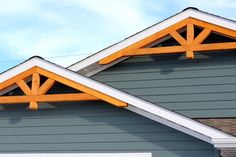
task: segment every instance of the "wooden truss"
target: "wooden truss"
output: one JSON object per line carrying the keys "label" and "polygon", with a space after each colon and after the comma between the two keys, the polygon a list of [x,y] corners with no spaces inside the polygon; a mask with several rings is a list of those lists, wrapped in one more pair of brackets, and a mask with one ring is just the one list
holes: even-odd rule
{"label": "wooden truss", "polygon": [[[236,31],[225,28],[215,25],[202,21],[192,18],[187,18],[177,23],[146,38],[137,42],[132,45],[125,48],[99,61],[99,64],[107,64],[122,57],[138,56],[145,55],[169,54],[174,53],[186,53],[186,57],[189,59],[194,59],[194,52],[207,52],[211,51],[211,52],[219,50],[223,50],[236,49],[236,42],[226,42],[220,43],[202,44],[202,42],[211,34],[209,33],[214,32],[230,38],[236,39]],[[181,46],[166,46],[160,47],[148,48],[146,47],[156,41],[160,40],[169,35],[174,38]],[[197,26],[203,28],[202,32],[196,37],[194,37],[194,26]],[[186,39],[181,36],[178,31],[186,27],[187,36]]]}
{"label": "wooden truss", "polygon": [[[30,69],[13,77],[10,79],[0,83],[0,91],[16,83],[19,87],[24,93],[26,95],[14,96],[0,96],[0,104],[13,104],[26,103],[30,103],[29,108],[32,110],[37,110],[39,105],[38,106],[38,102],[53,102],[76,101],[89,101],[102,100],[114,105],[118,107],[126,107],[128,104],[117,99],[90,88],[83,85],[61,76],[51,72],[39,67],[34,67]],[[78,90],[85,93],[60,94],[46,94],[47,92],[53,85],[56,81]],[[41,86],[40,84],[40,74],[48,78]],[[32,77],[31,89],[24,80],[29,77]]]}

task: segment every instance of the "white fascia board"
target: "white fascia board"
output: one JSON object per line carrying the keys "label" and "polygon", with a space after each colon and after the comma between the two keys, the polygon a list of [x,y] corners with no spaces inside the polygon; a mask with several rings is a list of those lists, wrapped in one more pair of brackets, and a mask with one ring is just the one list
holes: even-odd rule
{"label": "white fascia board", "polygon": [[165,125],[173,128],[180,131],[185,133],[202,140],[209,143],[212,143],[212,141],[211,137],[207,137],[207,136],[191,130],[188,129],[190,128],[186,128],[184,127],[179,125],[179,124],[171,122],[172,121],[168,121],[168,120],[161,117],[156,114],[151,113],[144,110],[143,110],[131,105],[127,105],[129,106],[125,108],[131,111],[141,115],[155,121]]}
{"label": "white fascia board", "polygon": [[0,154],[0,157],[152,157],[152,153],[28,153],[24,153],[20,154]]}
{"label": "white fascia board", "polygon": [[[44,68],[44,69],[52,72],[62,76],[76,82],[86,86],[110,96],[125,102],[129,104],[129,106],[133,106],[133,111],[135,107],[136,108],[141,111],[142,110],[151,115],[156,115],[156,121],[193,136],[207,142],[212,143],[211,139],[228,138],[235,138],[232,136],[198,122],[186,117],[161,107],[148,102],[144,100],[126,93],[91,79],[59,66],[51,63],[40,58],[35,57],[8,71],[0,75],[0,82],[5,81],[18,74],[26,70],[36,66]],[[130,107],[127,108],[130,109]]]}
{"label": "white fascia board", "polygon": [[204,21],[230,29],[235,30],[236,30],[236,22],[222,18],[221,17],[210,14],[200,11],[193,9],[188,9],[180,13],[153,26],[143,31],[120,42],[100,52],[69,67],[67,68],[74,71],[78,71],[85,68],[90,65],[95,63],[104,58],[118,51],[135,43],[149,36],[166,28],[176,23],[189,17],[195,18]]}
{"label": "white fascia board", "polygon": [[214,139],[213,138],[212,143],[214,143],[214,147],[218,148],[222,150],[235,150],[236,146],[236,138],[215,138],[217,139]]}
{"label": "white fascia board", "polygon": [[46,61],[44,61],[44,60],[37,57],[35,57],[31,59],[11,69],[5,72],[0,75],[0,83],[1,83],[15,76],[16,75],[17,75],[35,66],[39,66],[38,65],[41,67],[43,66],[40,66],[40,63],[46,63]]}

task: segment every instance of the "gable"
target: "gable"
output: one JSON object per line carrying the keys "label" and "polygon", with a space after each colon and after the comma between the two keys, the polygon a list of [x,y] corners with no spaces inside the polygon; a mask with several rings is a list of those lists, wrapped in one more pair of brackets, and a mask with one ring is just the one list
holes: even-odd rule
{"label": "gable", "polygon": [[[37,66],[30,67],[32,68],[26,70],[21,73],[10,78],[2,82],[1,83],[0,89],[3,89],[15,83],[19,86],[22,91],[24,92],[25,96],[1,96],[0,99],[0,104],[23,103],[29,102],[30,103],[29,108],[33,110],[37,110],[38,108],[38,102],[44,102],[67,101],[79,101],[94,100],[98,100],[100,96],[100,98],[118,106],[123,107],[127,106],[127,104],[114,98],[107,96],[107,95],[78,83],[76,83],[67,78],[66,78],[54,73]],[[59,94],[53,94],[45,95],[46,92],[52,87],[56,80],[71,87],[86,93]],[[32,81],[31,90],[30,88],[26,83],[24,79],[25,79],[31,76],[32,77]],[[42,84],[40,82],[40,75],[42,75],[49,78]]]}
{"label": "gable", "polygon": [[[228,31],[228,33],[222,33],[225,34],[231,34],[235,39],[235,32],[236,28],[235,21],[230,20],[217,16],[198,10],[190,8],[183,11],[173,16],[142,31],[137,33],[134,35],[129,37],[124,40],[113,45],[87,58],[72,65],[68,68],[72,70],[77,71],[83,75],[90,76],[99,72],[109,67],[122,61],[128,57],[122,57],[121,59],[122,54],[115,57],[116,58],[121,58],[109,64],[101,65],[97,62],[104,60],[111,55],[123,50],[136,44],[148,37],[155,41],[159,36],[151,36],[154,34],[170,28],[176,24],[188,19],[188,18],[193,19],[196,21],[202,21],[203,23],[212,25],[212,27],[206,29],[213,30],[219,32],[218,28]],[[222,46],[227,49],[235,46],[231,44],[229,45],[227,44]],[[207,48],[214,49],[214,46],[208,45]],[[146,50],[151,51],[151,49],[146,49],[144,53],[148,52]],[[196,25],[202,25],[201,23],[197,22]],[[180,49],[178,51],[185,51],[185,48],[182,50]],[[166,34],[168,32],[163,32],[162,35]],[[156,54],[156,49],[152,49]],[[143,50],[139,50],[141,54]],[[203,36],[206,32],[208,31],[204,31]],[[201,46],[196,49],[201,49]],[[177,26],[178,28],[182,26]],[[150,54],[154,52],[149,52]],[[176,30],[177,28],[173,29]]]}
{"label": "gable", "polygon": [[[186,58],[190,59],[194,59],[194,53],[196,52],[200,53],[204,52],[213,51],[225,50],[236,49],[236,33],[234,30],[228,29],[199,20],[192,18],[187,18],[169,27],[151,35],[131,45],[100,60],[98,64],[107,64],[112,62],[120,58],[124,57],[139,56],[150,55],[167,54],[186,53]],[[217,33],[232,38],[233,42],[213,43],[203,44],[204,40],[211,34],[211,32]],[[162,38],[170,38],[170,36],[176,40],[180,45],[172,45],[168,46],[162,45],[160,41],[165,40]],[[196,35],[195,28],[197,27],[201,27],[202,31]],[[184,38],[180,33],[186,32]],[[149,46],[153,44],[155,46]],[[155,43],[160,43],[159,45]]]}
{"label": "gable", "polygon": [[[15,83],[21,88],[25,95],[23,100],[27,100],[30,104],[31,109],[37,109],[37,102],[46,100],[46,102],[53,100],[60,101],[88,100],[100,99],[119,107],[123,107],[150,119],[195,137],[212,144],[218,148],[236,148],[236,138],[230,135],[202,124],[184,116],[149,102],[145,100],[109,86],[76,73],[69,70],[76,70],[77,65],[68,69],[66,69],[39,58],[32,58],[24,63],[2,74],[0,78],[0,86],[1,92],[7,88],[11,88]],[[226,20],[200,12],[196,12],[192,10],[188,10],[172,18],[168,19],[165,24],[161,23],[120,43],[117,50],[117,45],[112,46],[104,51],[86,59],[86,64],[81,63],[79,68],[90,73],[89,69],[96,70],[98,62],[112,54],[143,39],[151,37],[155,33],[168,28],[172,25],[186,19],[192,21],[193,17],[201,16],[198,20],[207,21],[214,24],[220,22],[220,27],[225,24],[226,33],[222,33],[231,37],[231,33],[234,38],[234,22]],[[184,26],[187,25],[187,35],[186,39],[181,38],[180,35],[182,27],[174,29],[172,36],[182,46],[178,47],[172,47],[167,49],[163,47],[145,48],[138,47],[138,49],[133,49],[128,53],[136,55],[136,51],[142,55],[145,50],[145,55],[148,55],[164,49],[165,51],[174,50],[174,52],[186,51],[187,57],[193,59],[194,55],[193,51],[197,51],[231,49],[235,47],[234,42],[226,43],[220,45],[215,45],[207,44],[194,47],[192,43],[188,44],[190,40],[193,43],[198,39],[201,43],[209,31],[205,31],[205,26],[203,30],[195,40],[193,32],[194,28],[192,23],[183,23]],[[52,80],[59,82],[83,92],[69,98],[67,94],[66,100],[65,100],[62,95],[57,96],[56,98],[51,95],[40,95],[39,92],[43,89],[44,93],[50,88]],[[22,102],[22,97],[18,96],[14,97],[2,96],[0,98],[2,104],[10,102]],[[40,75],[47,77],[50,81],[45,81],[46,85],[39,83]],[[30,89],[27,83],[26,77],[32,75],[32,84]],[[113,65],[124,59],[123,53],[120,57],[118,54],[118,61],[112,63]],[[151,42],[162,39],[154,37],[153,41],[145,40],[148,44],[154,44]],[[228,32],[231,26],[233,26],[232,33]],[[31,74],[25,71],[33,69]],[[213,30],[217,32],[213,26],[211,30]],[[110,63],[109,65],[104,68],[110,67]],[[188,45],[184,45],[185,41]],[[149,53],[146,53],[147,48]],[[105,67],[101,65],[102,69]],[[87,67],[88,65],[93,67]]]}

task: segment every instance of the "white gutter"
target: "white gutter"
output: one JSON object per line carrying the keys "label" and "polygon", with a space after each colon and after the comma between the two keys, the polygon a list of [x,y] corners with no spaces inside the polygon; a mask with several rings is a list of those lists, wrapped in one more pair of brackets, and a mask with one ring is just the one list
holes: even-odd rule
{"label": "white gutter", "polygon": [[236,138],[234,137],[230,138],[216,138],[212,139],[212,143],[213,143],[215,148],[226,150],[235,150],[236,148]]}

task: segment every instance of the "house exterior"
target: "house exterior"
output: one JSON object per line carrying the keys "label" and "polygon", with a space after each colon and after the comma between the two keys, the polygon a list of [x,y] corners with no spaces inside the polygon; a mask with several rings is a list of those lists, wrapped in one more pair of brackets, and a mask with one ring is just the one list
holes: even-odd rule
{"label": "house exterior", "polygon": [[228,157],[236,155],[236,98],[236,66],[235,62],[236,38],[236,22],[192,8],[188,8],[183,11],[95,54],[66,68],[61,67],[38,57],[33,57],[18,65],[2,73],[0,79],[0,156],[13,157],[17,156],[44,157],[59,157],[63,156],[74,157],[190,157]]}

